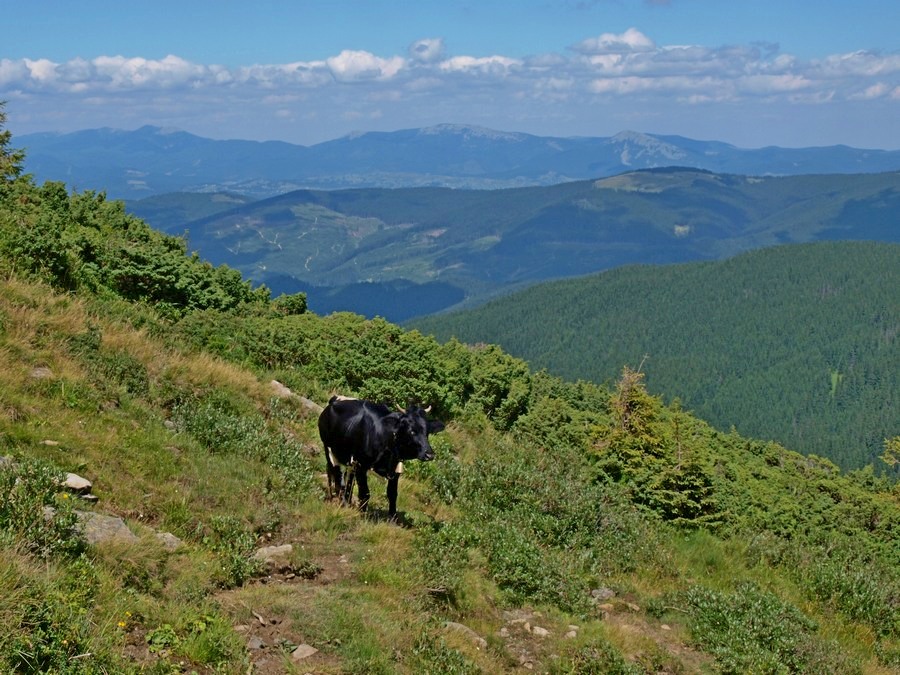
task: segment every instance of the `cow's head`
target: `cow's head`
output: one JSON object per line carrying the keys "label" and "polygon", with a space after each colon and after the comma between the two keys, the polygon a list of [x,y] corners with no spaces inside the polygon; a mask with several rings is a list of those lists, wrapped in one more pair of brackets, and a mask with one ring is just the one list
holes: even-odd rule
{"label": "cow's head", "polygon": [[428,420],[426,415],[428,411],[419,407],[411,407],[399,415],[397,423],[396,446],[399,455],[398,459],[402,461],[417,459],[424,461],[434,460],[434,452],[429,443],[428,435],[442,430],[445,426],[442,422],[435,420]]}

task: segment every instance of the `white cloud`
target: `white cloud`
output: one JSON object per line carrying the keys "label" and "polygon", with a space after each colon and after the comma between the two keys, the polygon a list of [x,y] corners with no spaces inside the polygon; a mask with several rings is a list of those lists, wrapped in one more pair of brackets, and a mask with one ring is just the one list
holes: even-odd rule
{"label": "white cloud", "polygon": [[253,88],[285,96],[312,89],[331,89],[352,83],[375,87],[394,82],[411,95],[451,96],[463,92],[466,84],[495,84],[498,101],[509,95],[545,95],[549,92],[580,92],[625,97],[652,92],[679,93],[694,100],[738,100],[743,96],[818,95],[833,99],[854,100],[883,98],[900,86],[900,54],[854,52],[806,62],[788,54],[779,54],[770,47],[750,46],[708,47],[693,45],[659,46],[635,28],[620,34],[606,33],[578,44],[573,55],[547,54],[521,59],[498,54],[487,56],[457,55],[446,57],[442,38],[419,39],[409,47],[409,58],[398,56],[381,57],[365,50],[345,50],[326,59],[279,64],[258,64],[232,68],[194,63],[172,54],[162,59],[103,55],[89,60],[78,58],[59,64],[46,59],[0,60],[0,86],[9,91],[96,96],[134,90],[188,90],[251,95]]}
{"label": "white cloud", "polygon": [[24,60],[12,60],[4,58],[0,60],[0,86],[17,86],[28,79],[29,75],[29,71]]}
{"label": "white cloud", "polygon": [[446,72],[474,72],[504,76],[509,69],[521,64],[521,60],[496,55],[487,57],[458,56],[442,61],[439,65],[440,70]]}
{"label": "white cloud", "polygon": [[622,34],[604,33],[597,37],[587,39],[571,47],[575,51],[582,54],[599,54],[645,52],[653,51],[656,45],[651,39],[635,28],[630,28]]}
{"label": "white cloud", "polygon": [[405,60],[400,57],[381,58],[365,51],[344,50],[337,56],[325,60],[335,79],[342,82],[350,82],[370,80],[386,80],[395,76],[405,65]]}
{"label": "white cloud", "polygon": [[822,77],[871,77],[900,74],[900,53],[884,55],[876,52],[861,51],[844,54],[833,55],[811,64],[811,70],[820,73]]}
{"label": "white cloud", "polygon": [[414,61],[422,63],[433,63],[442,59],[444,54],[444,43],[442,38],[429,38],[418,40],[411,45],[408,50],[410,58]]}
{"label": "white cloud", "polygon": [[332,81],[331,73],[325,61],[314,61],[310,62],[296,62],[287,64],[271,65],[256,65],[239,68],[233,73],[218,74],[217,79],[225,80],[229,78],[237,83],[259,86],[269,89],[294,86],[313,87],[324,85]]}
{"label": "white cloud", "polygon": [[889,90],[888,86],[881,81],[866,88],[861,92],[853,96],[853,98],[861,100],[869,100],[881,98],[888,94]]}
{"label": "white cloud", "polygon": [[57,79],[56,64],[46,59],[32,60],[28,59],[24,59],[24,63],[32,79],[39,83],[48,84],[53,82]]}
{"label": "white cloud", "polygon": [[737,82],[740,90],[747,93],[762,95],[766,95],[810,89],[812,85],[811,81],[802,76],[789,74],[781,75],[771,75],[759,74],[740,78]]}
{"label": "white cloud", "polygon": [[144,87],[165,88],[181,85],[191,82],[195,83],[202,82],[208,71],[206,67],[194,64],[174,55],[170,55],[160,60],[145,59],[140,57],[128,58],[117,56],[112,57],[102,56],[93,60],[92,64],[99,78],[107,80],[110,86],[114,88]]}
{"label": "white cloud", "polygon": [[[509,128],[503,120],[572,119],[587,116],[594,106],[620,106],[625,120],[640,114],[665,117],[677,107],[687,119],[692,106],[730,105],[791,106],[814,103],[836,110],[839,104],[892,106],[900,97],[900,53],[858,51],[809,61],[780,51],[772,45],[659,45],[638,29],[630,29],[621,34],[605,33],[578,43],[570,51],[517,58],[505,55],[448,54],[443,38],[423,38],[412,43],[404,57],[348,49],[318,60],[233,67],[195,63],[173,54],[161,59],[105,55],[90,59],[78,58],[59,63],[46,59],[0,59],[0,99],[27,102],[30,115],[57,121],[61,110],[73,125],[84,119],[80,127],[97,126],[97,111],[108,107],[112,119],[101,124],[120,125],[126,121],[177,126],[191,119],[247,119],[264,110],[267,119],[297,120],[314,118],[337,129],[341,118],[375,120],[408,127],[454,120]],[[377,102],[381,118],[372,118],[372,102]]]}

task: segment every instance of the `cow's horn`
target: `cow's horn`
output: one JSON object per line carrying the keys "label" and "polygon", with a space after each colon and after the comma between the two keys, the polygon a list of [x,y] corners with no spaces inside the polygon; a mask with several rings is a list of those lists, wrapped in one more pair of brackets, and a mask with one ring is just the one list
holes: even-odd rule
{"label": "cow's horn", "polygon": [[427,414],[430,413],[432,409],[432,405],[430,405],[423,411]]}

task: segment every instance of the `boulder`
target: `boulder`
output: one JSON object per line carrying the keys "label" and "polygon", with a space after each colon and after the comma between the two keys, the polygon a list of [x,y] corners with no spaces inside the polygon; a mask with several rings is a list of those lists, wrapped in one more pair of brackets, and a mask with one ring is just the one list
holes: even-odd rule
{"label": "boulder", "polygon": [[254,553],[254,557],[265,565],[268,573],[280,573],[292,571],[291,555],[293,551],[293,547],[290,543],[285,545],[264,547],[259,549]]}
{"label": "boulder", "polygon": [[138,541],[138,537],[133,534],[121,518],[90,512],[76,511],[80,526],[87,542],[93,544],[113,539],[134,542]]}
{"label": "boulder", "polygon": [[591,590],[592,599],[596,602],[600,603],[615,597],[617,593],[610,588],[602,587]]}
{"label": "boulder", "polygon": [[61,484],[64,488],[77,495],[85,495],[90,493],[92,489],[92,482],[76,474],[68,472]]}
{"label": "boulder", "polygon": [[184,543],[176,536],[168,532],[158,532],[156,535],[157,540],[160,541],[164,548],[170,551],[178,550]]}
{"label": "boulder", "polygon": [[289,398],[298,400],[302,406],[311,412],[317,415],[323,411],[323,406],[322,406],[307,398],[294,393],[291,389],[278,381],[273,379],[270,383],[272,389],[275,396],[279,398],[289,399]]}

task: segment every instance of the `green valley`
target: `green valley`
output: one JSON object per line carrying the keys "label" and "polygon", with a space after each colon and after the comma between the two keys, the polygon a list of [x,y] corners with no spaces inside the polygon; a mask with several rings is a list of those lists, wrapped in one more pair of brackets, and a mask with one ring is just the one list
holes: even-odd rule
{"label": "green valley", "polygon": [[[339,310],[355,311],[399,321],[465,303],[470,306],[499,293],[541,281],[591,273],[628,264],[718,260],[745,251],[782,243],[845,239],[897,242],[900,237],[894,217],[900,204],[900,173],[769,177],[752,177],[718,174],[692,169],[671,168],[641,171],[599,180],[503,190],[457,190],[438,188],[317,191],[302,190],[216,212],[187,222],[181,218],[193,209],[210,209],[211,203],[184,195],[182,209],[160,207],[158,198],[131,204],[128,210],[147,219],[153,227],[175,234],[188,233],[189,246],[214,263],[230,265],[257,283],[265,283],[278,292],[308,291],[312,309],[321,313]],[[422,307],[402,305],[408,284],[439,284],[439,302]],[[365,303],[354,304],[353,284],[376,284]]]}

